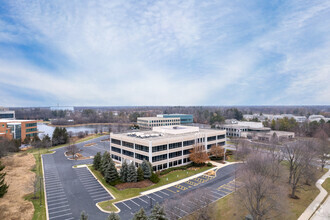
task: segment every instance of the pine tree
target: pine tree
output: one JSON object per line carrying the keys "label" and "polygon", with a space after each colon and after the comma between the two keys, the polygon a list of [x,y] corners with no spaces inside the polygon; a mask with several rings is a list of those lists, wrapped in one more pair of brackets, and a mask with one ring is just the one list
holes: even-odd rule
{"label": "pine tree", "polygon": [[136,168],[134,164],[134,162],[133,162],[129,165],[128,169],[127,182],[136,182],[137,180],[137,175]]}
{"label": "pine tree", "polygon": [[148,220],[148,216],[146,214],[144,209],[142,208],[137,212],[136,212],[132,220]]}
{"label": "pine tree", "polygon": [[111,158],[110,157],[110,161],[105,171],[105,175],[104,175],[106,182],[110,183],[115,181],[118,180],[119,176],[117,170],[115,166],[115,164]]}
{"label": "pine tree", "polygon": [[99,170],[101,166],[101,162],[102,158],[101,159],[101,154],[99,151],[94,157],[93,162],[93,166],[95,170]]}
{"label": "pine tree", "polygon": [[137,180],[140,181],[144,180],[144,173],[142,168],[141,167],[140,165],[137,170]]}
{"label": "pine tree", "polygon": [[105,151],[102,157],[100,170],[103,175],[105,175],[105,171],[108,166],[109,163],[111,158],[110,159],[110,154],[107,150],[106,153]]}
{"label": "pine tree", "polygon": [[1,164],[1,160],[0,162],[0,198],[2,198],[3,197],[6,192],[7,194],[7,190],[9,186],[4,182],[6,173],[1,173],[1,172],[5,167],[5,166]]}
{"label": "pine tree", "polygon": [[161,206],[157,203],[156,204],[153,208],[151,212],[151,215],[149,216],[149,220],[167,220],[165,212],[163,207]]}
{"label": "pine tree", "polygon": [[82,211],[81,214],[80,220],[88,220],[88,215],[84,212],[86,211]]}
{"label": "pine tree", "polygon": [[142,169],[144,174],[144,178],[147,179],[149,179],[151,176],[151,170],[149,165],[147,161],[145,160],[143,160],[142,165]]}
{"label": "pine tree", "polygon": [[117,214],[113,212],[111,213],[110,214],[107,219],[108,220],[120,220],[120,216]]}
{"label": "pine tree", "polygon": [[122,166],[120,170],[120,177],[122,182],[127,182],[128,169],[128,165],[125,159],[124,162],[123,161]]}

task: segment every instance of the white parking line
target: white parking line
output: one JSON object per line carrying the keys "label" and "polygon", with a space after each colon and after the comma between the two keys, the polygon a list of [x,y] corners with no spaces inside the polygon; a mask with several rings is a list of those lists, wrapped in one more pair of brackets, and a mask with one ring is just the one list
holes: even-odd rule
{"label": "white parking line", "polygon": [[82,183],[82,185],[86,186],[99,185],[99,183],[98,182],[94,182],[92,183],[88,183],[86,184]]}
{"label": "white parking line", "polygon": [[57,182],[62,182],[58,179],[49,179],[45,178],[46,182],[56,183]]}
{"label": "white parking line", "polygon": [[63,200],[68,200],[66,198],[62,199],[64,198],[60,199],[52,200],[48,200],[48,203],[50,203]]}
{"label": "white parking line", "polygon": [[161,198],[164,198],[156,194],[156,192],[153,193],[153,194]]}
{"label": "white parking line", "polygon": [[82,180],[80,179],[82,183],[96,182],[96,179]]}
{"label": "white parking line", "polygon": [[98,187],[102,188],[98,185],[94,185],[96,186],[85,186],[84,185],[85,189],[89,190],[92,189],[96,189],[94,188]]}
{"label": "white parking line", "polygon": [[91,195],[92,198],[96,198],[104,196],[103,197],[106,195],[108,195],[108,194],[104,192],[104,193],[96,195]]}
{"label": "white parking line", "polygon": [[58,208],[68,207],[70,205],[62,205],[64,206],[60,206],[53,208],[47,210],[51,211],[50,210],[60,209]]}
{"label": "white parking line", "polygon": [[141,198],[140,197],[136,198],[139,199],[147,204],[149,203],[147,202]]}
{"label": "white parking line", "polygon": [[70,211],[70,209],[65,209],[63,210],[62,210],[54,212],[50,212],[49,214],[54,214],[62,212]]}
{"label": "white parking line", "polygon": [[59,195],[55,196],[47,196],[47,200],[52,200],[50,199],[56,198],[65,197],[65,195]]}
{"label": "white parking line", "polygon": [[71,217],[69,218],[63,220],[71,220],[75,218]]}
{"label": "white parking line", "polygon": [[178,209],[178,210],[182,211],[187,214],[190,214],[188,212],[184,211],[184,210],[174,206],[174,208]]}
{"label": "white parking line", "polygon": [[110,197],[108,196],[106,197],[101,197],[93,199],[95,201],[102,199],[106,199],[110,200]]}
{"label": "white parking line", "polygon": [[123,202],[121,203],[123,204],[131,210],[131,208]]}
{"label": "white parking line", "polygon": [[49,188],[54,187],[58,187],[63,185],[60,183],[54,183],[56,184],[52,183],[46,183],[46,188],[47,188],[51,187]]}
{"label": "white parking line", "polygon": [[215,191],[211,191],[211,192],[221,196],[224,196],[220,193]]}
{"label": "white parking line", "polygon": [[69,213],[61,215],[57,216],[51,217],[48,219],[52,219],[65,216],[70,215],[72,215],[72,213]]}
{"label": "white parking line", "polygon": [[66,194],[64,192],[52,193],[50,193],[46,192],[47,196],[48,197],[53,195],[57,195]]}
{"label": "white parking line", "polygon": [[91,189],[87,190],[88,192],[99,191],[104,191],[104,189],[102,188],[98,189]]}
{"label": "white parking line", "polygon": [[65,201],[61,202],[52,204],[48,204],[48,206],[58,205],[59,204],[68,203],[68,201]]}
{"label": "white parking line", "polygon": [[[150,196],[153,195],[155,194],[153,193],[151,194],[149,194],[149,197],[155,201],[157,201],[155,199]],[[158,197],[159,197],[159,196],[158,195]]]}
{"label": "white parking line", "polygon": [[150,195],[146,198],[150,199],[150,198],[156,202],[157,202],[155,199],[150,196],[152,194],[148,194]]}
{"label": "white parking line", "polygon": [[162,191],[156,191],[162,193],[168,196],[170,195]]}
{"label": "white parking line", "polygon": [[61,188],[57,189],[47,190],[46,188],[46,193],[60,192],[60,191],[64,192],[65,191]]}
{"label": "white parking line", "polygon": [[132,200],[128,200],[130,201],[137,205],[137,206],[141,206]]}
{"label": "white parking line", "polygon": [[98,192],[89,193],[90,195],[103,194],[107,194],[107,192],[105,191],[100,192],[102,191]]}

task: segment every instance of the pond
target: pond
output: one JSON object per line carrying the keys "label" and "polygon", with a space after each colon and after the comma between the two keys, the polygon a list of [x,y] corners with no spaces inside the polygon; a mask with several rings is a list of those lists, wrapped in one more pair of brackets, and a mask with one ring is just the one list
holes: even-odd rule
{"label": "pond", "polygon": [[[104,132],[108,132],[109,130],[110,125],[81,125],[83,126],[78,126],[66,127],[67,131],[69,132],[73,132],[74,135],[81,131],[83,132],[87,131],[90,133],[95,133],[93,132],[97,129],[100,133],[100,131]],[[47,134],[51,137],[55,129],[55,127],[49,126],[47,124],[43,123],[38,123],[39,137],[42,137]]]}

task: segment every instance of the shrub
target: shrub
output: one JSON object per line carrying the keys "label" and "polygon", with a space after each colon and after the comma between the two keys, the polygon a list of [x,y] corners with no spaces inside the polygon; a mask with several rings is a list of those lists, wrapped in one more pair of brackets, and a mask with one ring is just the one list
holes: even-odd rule
{"label": "shrub", "polygon": [[208,167],[212,167],[212,163],[208,162],[207,165]]}
{"label": "shrub", "polygon": [[156,173],[152,173],[150,179],[153,183],[157,183],[161,180],[160,179]]}
{"label": "shrub", "polygon": [[193,164],[187,164],[187,165],[176,167],[172,167],[165,170],[162,170],[160,173],[160,175],[164,175],[176,170],[185,170],[191,167],[193,167]]}
{"label": "shrub", "polygon": [[114,186],[118,184],[122,183],[120,179],[118,179],[109,183],[111,186]]}

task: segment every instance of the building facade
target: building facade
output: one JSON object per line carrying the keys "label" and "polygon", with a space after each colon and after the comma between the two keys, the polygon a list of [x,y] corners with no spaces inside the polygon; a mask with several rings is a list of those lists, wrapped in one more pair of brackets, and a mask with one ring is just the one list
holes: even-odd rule
{"label": "building facade", "polygon": [[23,140],[27,137],[32,137],[37,135],[38,133],[37,125],[37,121],[33,120],[26,120],[6,119],[0,119],[0,137],[2,137],[10,140],[15,139],[19,139]]}
{"label": "building facade", "polygon": [[116,134],[110,133],[110,153],[112,158],[117,161],[121,162],[125,160],[129,162],[134,162],[137,167],[144,159],[152,163],[154,171],[160,170],[176,166],[184,165],[190,163],[189,157],[190,151],[197,144],[205,147],[205,151],[209,151],[212,146],[215,145],[224,146],[226,142],[226,135],[224,130],[201,129],[197,127],[185,126],[179,125],[181,126],[172,126],[154,127],[152,131],[139,132]]}
{"label": "building facade", "polygon": [[189,124],[193,123],[193,115],[189,114],[160,114],[162,115],[157,115],[157,117],[166,118],[180,118],[180,123],[183,124]]}
{"label": "building facade", "polygon": [[0,119],[15,119],[15,111],[10,111],[7,109],[1,108],[0,111]]}
{"label": "building facade", "polygon": [[162,126],[180,125],[180,118],[171,118],[153,117],[138,117],[137,119],[137,123],[140,128],[150,128]]}

